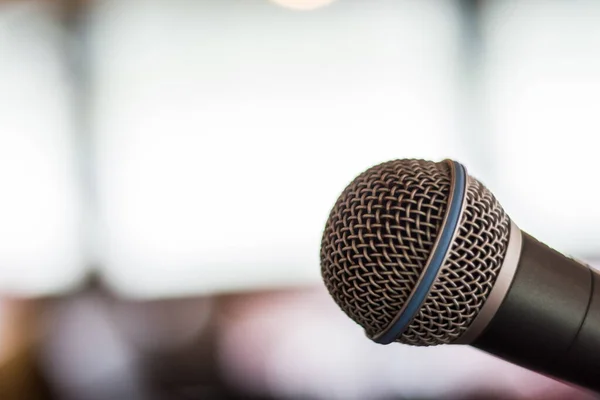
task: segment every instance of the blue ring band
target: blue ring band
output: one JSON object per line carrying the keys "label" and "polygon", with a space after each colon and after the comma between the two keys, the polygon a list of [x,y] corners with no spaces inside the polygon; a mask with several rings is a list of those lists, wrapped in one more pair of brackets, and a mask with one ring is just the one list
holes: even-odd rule
{"label": "blue ring band", "polygon": [[443,226],[438,243],[430,260],[424,271],[421,281],[415,289],[406,306],[403,312],[389,328],[380,336],[373,340],[380,344],[390,344],[398,338],[410,324],[428,295],[448,252],[451,245],[453,236],[458,225],[463,201],[466,188],[466,172],[464,167],[458,162],[452,161],[453,165],[454,175],[453,195],[448,208],[446,222]]}

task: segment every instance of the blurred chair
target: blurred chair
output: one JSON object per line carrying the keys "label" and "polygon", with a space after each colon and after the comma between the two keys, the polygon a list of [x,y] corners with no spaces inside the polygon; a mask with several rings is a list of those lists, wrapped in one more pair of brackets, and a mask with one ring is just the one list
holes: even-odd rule
{"label": "blurred chair", "polygon": [[39,319],[41,307],[38,301],[31,301],[3,298],[0,302],[0,399],[5,400],[52,400],[51,392],[40,368],[38,363],[39,339]]}

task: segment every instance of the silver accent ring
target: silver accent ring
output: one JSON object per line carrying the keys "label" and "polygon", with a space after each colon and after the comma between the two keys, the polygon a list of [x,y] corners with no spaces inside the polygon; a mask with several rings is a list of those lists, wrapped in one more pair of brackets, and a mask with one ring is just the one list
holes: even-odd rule
{"label": "silver accent ring", "polygon": [[511,220],[509,239],[506,254],[495,283],[484,305],[472,323],[464,334],[452,343],[455,344],[471,344],[478,338],[493,318],[503,301],[513,281],[520,258],[522,246],[522,233],[515,223]]}

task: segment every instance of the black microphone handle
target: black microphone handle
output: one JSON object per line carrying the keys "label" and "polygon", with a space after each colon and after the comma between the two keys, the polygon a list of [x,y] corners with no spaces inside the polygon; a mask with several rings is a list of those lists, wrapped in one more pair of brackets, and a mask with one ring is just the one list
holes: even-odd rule
{"label": "black microphone handle", "polygon": [[521,255],[511,287],[495,315],[482,334],[473,342],[473,346],[523,367],[596,391],[600,393],[600,275],[586,266],[557,252],[523,232]]}

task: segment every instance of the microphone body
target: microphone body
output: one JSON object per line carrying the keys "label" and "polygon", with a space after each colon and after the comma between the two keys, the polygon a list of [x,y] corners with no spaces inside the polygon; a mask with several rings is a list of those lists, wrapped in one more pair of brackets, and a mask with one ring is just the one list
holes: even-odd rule
{"label": "microphone body", "polygon": [[483,332],[470,345],[526,368],[600,392],[600,275],[586,266],[557,252],[523,232],[521,253],[512,283],[501,304]]}
{"label": "microphone body", "polygon": [[357,177],[344,191],[333,208],[326,225],[321,246],[321,271],[325,285],[334,300],[347,315],[364,328],[370,339],[383,345],[397,342],[419,346],[432,346],[446,344],[467,344],[529,369],[600,393],[600,274],[589,267],[550,248],[519,229],[484,185],[469,175],[461,164],[448,160],[438,163],[421,160],[395,160],[372,167]]}

